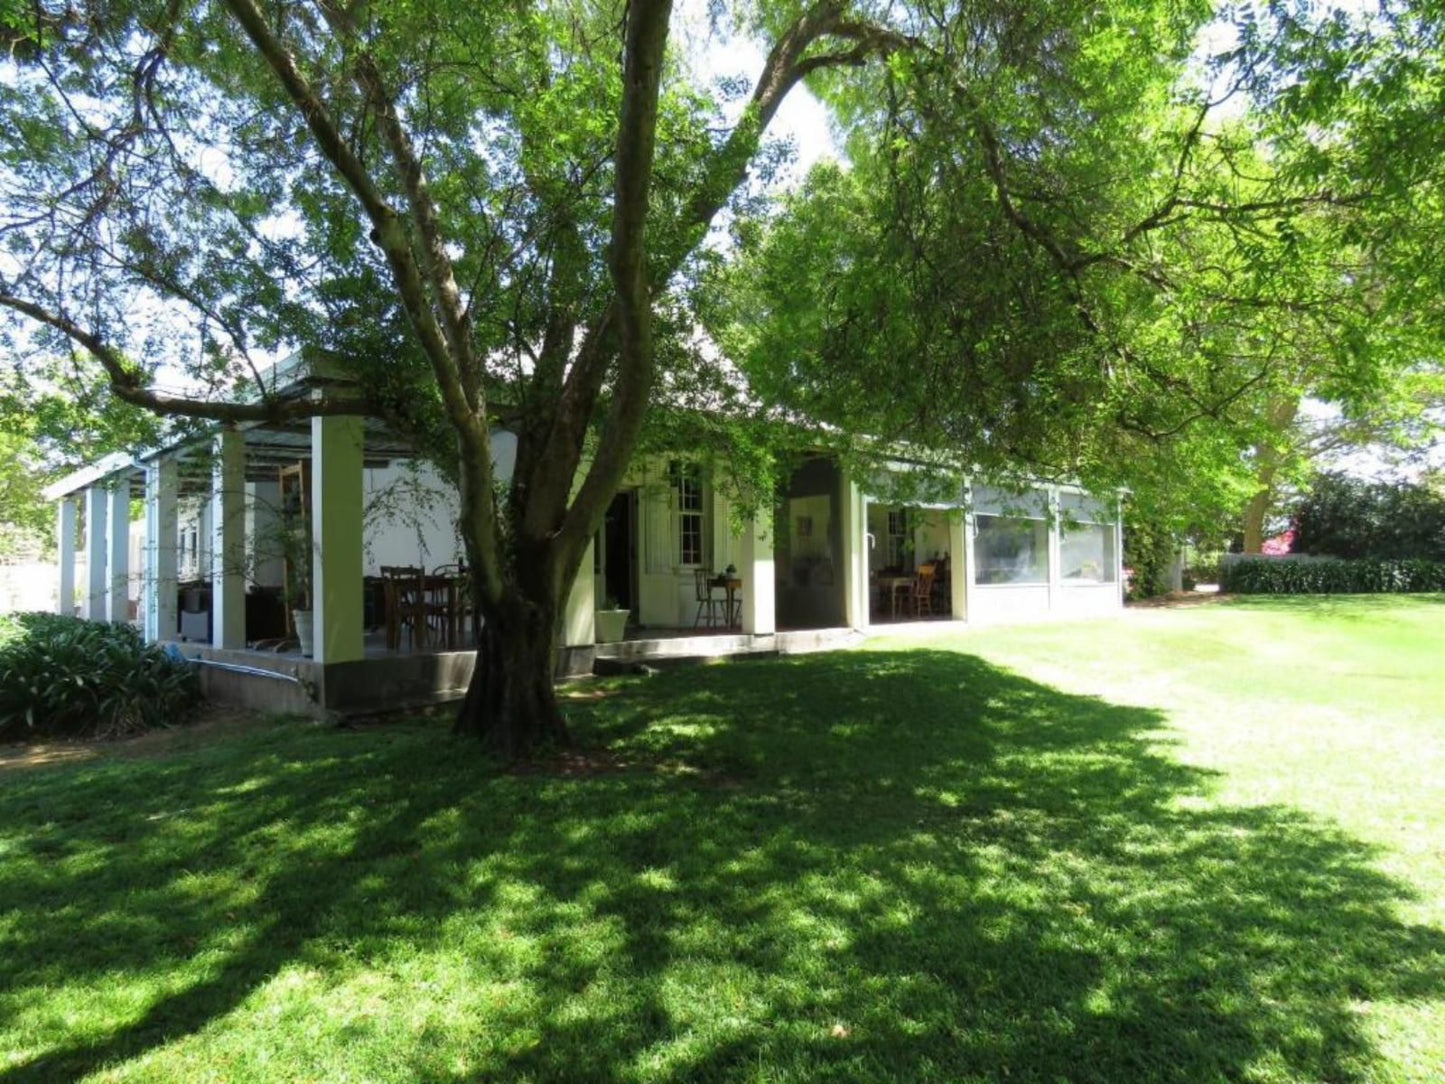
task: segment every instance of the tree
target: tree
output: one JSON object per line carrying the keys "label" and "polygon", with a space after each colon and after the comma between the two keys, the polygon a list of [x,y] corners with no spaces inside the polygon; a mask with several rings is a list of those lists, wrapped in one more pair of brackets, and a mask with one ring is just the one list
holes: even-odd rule
{"label": "tree", "polygon": [[1445,498],[1427,480],[1413,483],[1390,483],[1368,482],[1333,471],[1321,474],[1293,509],[1297,552],[1346,558],[1420,559],[1445,560]]}
{"label": "tree", "polygon": [[[727,220],[744,240],[778,157],[765,135],[782,101],[804,79],[834,102],[850,135],[851,172],[811,187],[859,228],[834,242],[828,229],[796,231],[798,269],[849,288],[849,303],[811,321],[781,271],[761,309],[797,322],[791,334],[749,337],[739,321],[708,319],[771,403],[803,402],[823,420],[865,421],[875,434],[945,445],[952,434],[995,463],[1093,465],[1096,478],[1116,477],[1133,449],[1189,433],[1172,448],[1215,448],[1192,435],[1260,382],[1252,337],[1285,300],[1279,290],[1302,246],[1253,260],[1248,242],[1304,209],[1341,210],[1354,200],[1294,177],[1251,180],[1232,141],[1205,130],[1209,101],[1177,89],[1207,4],[1122,0],[1097,5],[773,0],[710,6],[719,21],[763,40],[767,59],[752,88],[702,86],[669,39],[673,13],[667,0],[576,0],[462,7],[439,0],[216,0],[122,0],[95,10],[8,0],[0,15],[10,66],[0,83],[1,307],[13,315],[9,342],[20,355],[67,349],[88,354],[117,400],[177,418],[285,423],[313,414],[378,413],[451,474],[485,631],[459,726],[510,757],[567,736],[550,684],[559,604],[631,456],[680,383],[710,379],[693,341],[696,319],[725,312],[745,288],[717,274],[737,250],[702,242]],[[350,369],[363,393],[302,400],[277,396],[256,358],[301,342]],[[518,434],[511,486],[495,484],[489,434],[499,424]],[[964,272],[979,257],[1005,272],[988,284]],[[898,388],[881,410],[866,392]],[[167,389],[181,368],[192,390]],[[761,439],[737,429],[744,454]]]}
{"label": "tree", "polygon": [[[678,289],[704,236],[753,169],[767,173],[766,129],[784,98],[802,79],[885,55],[898,41],[838,0],[758,5],[735,20],[768,40],[767,62],[735,124],[668,50],[670,2],[557,2],[525,8],[428,2],[216,4],[139,0],[85,12],[38,3],[3,9],[14,77],[0,84],[6,122],[0,141],[7,261],[0,269],[0,305],[24,321],[9,332],[18,352],[68,347],[91,356],[118,400],[173,417],[281,423],[316,414],[379,413],[447,467],[458,485],[464,539],[485,624],[476,672],[457,725],[510,757],[567,737],[552,691],[553,638],[560,602],[636,445],[657,385],[658,355],[676,357],[686,322]],[[357,372],[366,394],[301,400],[278,397],[255,355],[296,341],[321,347]],[[495,484],[489,433],[499,423],[518,434],[515,476],[505,491]],[[159,380],[183,365],[197,392],[166,391]]]}
{"label": "tree", "polygon": [[52,509],[41,493],[48,480],[34,441],[23,433],[0,430],[0,561],[27,554],[37,554],[50,549],[54,525]]}
{"label": "tree", "polygon": [[[1158,522],[1182,533],[1214,532],[1287,467],[1283,443],[1305,395],[1339,405],[1353,430],[1383,431],[1409,419],[1407,388],[1426,378],[1441,355],[1440,266],[1428,256],[1440,225],[1439,158],[1401,152],[1402,131],[1437,144],[1443,131],[1421,72],[1441,72],[1438,26],[1399,12],[1383,27],[1274,6],[1268,13],[1242,9],[1237,45],[1215,59],[1209,79],[1188,82],[1198,10],[1121,9],[1052,46],[1057,63],[1038,66],[1038,52],[978,48],[976,27],[959,8],[939,13],[942,45],[835,92],[853,115],[850,171],[821,167],[776,220],[748,235],[747,259],[719,278],[721,336],[777,399],[847,430],[868,424],[879,437],[953,448],[961,461],[987,473],[1015,470],[1128,487]],[[1249,99],[1235,116],[1217,116],[1223,102]]]}

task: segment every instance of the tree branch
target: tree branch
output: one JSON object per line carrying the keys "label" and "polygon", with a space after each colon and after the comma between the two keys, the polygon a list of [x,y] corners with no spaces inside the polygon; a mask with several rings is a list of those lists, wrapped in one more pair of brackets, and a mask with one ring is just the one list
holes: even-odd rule
{"label": "tree branch", "polygon": [[458,362],[428,300],[426,284],[400,217],[385,199],[369,173],[341,135],[326,108],[280,40],[275,36],[254,0],[224,0],[300,112],[322,152],[356,196],[373,226],[373,238],[384,251],[404,308],[431,365],[448,417],[458,437],[463,514],[471,523],[477,547],[470,555],[477,572],[480,595],[491,602],[501,599],[503,592],[495,509],[489,426],[479,397],[476,410],[464,384]]}
{"label": "tree branch", "polygon": [[564,580],[573,573],[595,527],[596,517],[621,480],[645,416],[655,368],[652,329],[652,292],[645,239],[653,165],[662,66],[672,5],[671,0],[633,0],[628,10],[622,99],[614,167],[614,201],[609,264],[616,295],[617,331],[620,354],[614,399],[592,463],[559,531],[561,567],[556,570]]}
{"label": "tree branch", "polygon": [[28,300],[9,293],[0,293],[0,306],[22,314],[63,334],[97,360],[106,374],[112,392],[122,401],[161,414],[226,422],[252,421],[270,423],[281,423],[317,416],[355,415],[368,413],[364,399],[312,398],[283,399],[265,395],[256,403],[201,400],[159,393],[145,386],[143,375],[127,362],[120,352],[97,335],[64,316]]}

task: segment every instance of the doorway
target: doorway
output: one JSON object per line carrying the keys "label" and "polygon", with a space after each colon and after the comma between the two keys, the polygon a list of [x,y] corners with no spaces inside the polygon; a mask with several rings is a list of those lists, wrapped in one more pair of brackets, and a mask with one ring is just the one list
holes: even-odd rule
{"label": "doorway", "polygon": [[[605,515],[602,533],[603,550],[602,567],[606,597],[616,602],[618,607],[632,611],[634,622],[637,617],[636,574],[637,536],[637,490],[620,491],[610,503]],[[598,599],[599,606],[606,600]]]}

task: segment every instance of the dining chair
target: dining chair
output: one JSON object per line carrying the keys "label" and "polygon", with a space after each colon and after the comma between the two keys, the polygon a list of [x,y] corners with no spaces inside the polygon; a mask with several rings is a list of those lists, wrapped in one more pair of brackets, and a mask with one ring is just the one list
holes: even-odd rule
{"label": "dining chair", "polygon": [[403,630],[409,634],[411,648],[415,649],[425,643],[425,621],[422,608],[423,604],[425,569],[418,566],[381,566],[380,571],[386,580],[387,640],[388,650],[399,650]]}
{"label": "dining chair", "polygon": [[694,623],[695,628],[702,624],[705,615],[708,627],[713,627],[719,619],[719,608],[726,606],[726,597],[720,598],[713,593],[718,589],[715,579],[708,570],[700,568],[694,570],[696,598],[698,605]]}
{"label": "dining chair", "polygon": [[937,566],[929,562],[919,566],[915,575],[909,600],[915,617],[933,616],[932,597],[932,588]]}

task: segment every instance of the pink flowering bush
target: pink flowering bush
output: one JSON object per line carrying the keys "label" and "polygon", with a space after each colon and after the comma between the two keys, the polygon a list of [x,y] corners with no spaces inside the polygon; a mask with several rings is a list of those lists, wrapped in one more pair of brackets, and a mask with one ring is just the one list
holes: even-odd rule
{"label": "pink flowering bush", "polygon": [[1290,553],[1296,536],[1295,528],[1292,526],[1280,534],[1265,540],[1261,546],[1261,554],[1275,556],[1282,556]]}

